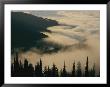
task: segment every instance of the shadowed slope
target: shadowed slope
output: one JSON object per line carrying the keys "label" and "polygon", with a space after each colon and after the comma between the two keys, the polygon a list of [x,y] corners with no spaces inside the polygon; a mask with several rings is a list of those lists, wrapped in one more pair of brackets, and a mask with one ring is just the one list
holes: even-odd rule
{"label": "shadowed slope", "polygon": [[48,19],[45,19],[40,17],[34,16],[30,14],[28,14],[21,12],[12,12],[11,15],[11,44],[12,48],[26,47],[30,47],[34,46],[36,41],[41,40],[43,38],[49,37],[48,36],[40,32],[49,32],[49,30],[47,30],[47,27],[58,25],[57,21],[52,20]]}

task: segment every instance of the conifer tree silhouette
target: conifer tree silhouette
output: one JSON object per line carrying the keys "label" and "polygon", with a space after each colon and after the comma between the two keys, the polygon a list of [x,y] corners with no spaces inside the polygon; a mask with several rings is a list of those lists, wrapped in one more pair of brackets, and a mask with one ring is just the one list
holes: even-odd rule
{"label": "conifer tree silhouette", "polygon": [[24,75],[25,77],[29,76],[28,65],[28,60],[26,58],[24,61]]}
{"label": "conifer tree silhouette", "polygon": [[48,75],[46,76],[51,77],[51,70],[48,65]]}
{"label": "conifer tree silhouette", "polygon": [[75,75],[75,60],[73,64],[72,74],[73,78]]}
{"label": "conifer tree silhouette", "polygon": [[40,76],[39,73],[39,69],[40,65],[38,61],[37,64],[35,66],[35,76]]}
{"label": "conifer tree silhouette", "polygon": [[88,77],[89,76],[88,65],[88,55],[87,57],[85,69],[85,76]]}
{"label": "conifer tree silhouette", "polygon": [[19,65],[18,56],[18,52],[15,53],[14,64],[14,74],[15,76],[19,76]]}
{"label": "conifer tree silhouette", "polygon": [[29,64],[28,70],[29,74],[28,76],[31,77],[33,77],[34,73],[33,75],[34,71],[34,69],[32,64]]}
{"label": "conifer tree silhouette", "polygon": [[48,70],[46,65],[44,68],[44,73],[43,71],[44,77],[46,77],[48,76]]}
{"label": "conifer tree silhouette", "polygon": [[58,75],[58,69],[54,63],[53,64],[51,71],[51,74],[53,77],[57,77]]}
{"label": "conifer tree silhouette", "polygon": [[[69,76],[73,77],[75,76],[80,77],[84,76],[89,77],[87,76],[91,77],[100,76],[100,71],[98,75],[96,75],[95,66],[95,62],[93,66],[89,71],[88,66],[89,66],[88,63],[88,55],[87,57],[85,69],[85,74],[83,71],[82,73],[81,66],[80,60],[77,64],[77,70],[75,67],[75,60],[73,64],[72,70],[71,72],[67,72],[66,67],[65,61],[64,60],[64,65],[62,69],[61,68],[60,73],[56,65],[53,63],[53,65],[50,69],[49,66],[44,66],[44,71],[42,68],[42,62],[41,58],[40,61],[35,64],[37,65],[33,66],[31,63],[30,64],[26,58],[25,57],[24,63],[20,62],[22,61],[18,59],[19,55],[18,57],[18,52],[15,52],[14,62],[12,63],[11,64],[11,76],[14,77],[34,77],[32,76],[36,77],[34,76],[39,77],[60,77],[58,76],[63,77],[71,77]],[[84,75],[81,74],[84,73]]]}
{"label": "conifer tree silhouette", "polygon": [[81,77],[82,75],[81,67],[81,63],[79,61],[77,64],[77,77]]}
{"label": "conifer tree silhouette", "polygon": [[40,59],[39,71],[39,75],[42,76],[43,76],[42,69],[42,60]]}
{"label": "conifer tree silhouette", "polygon": [[23,72],[24,74],[23,69],[23,64],[22,64],[20,59],[19,66],[19,76],[23,76]]}
{"label": "conifer tree silhouette", "polygon": [[66,65],[65,64],[65,60],[64,62],[63,71],[62,72],[62,76],[65,77],[67,76]]}

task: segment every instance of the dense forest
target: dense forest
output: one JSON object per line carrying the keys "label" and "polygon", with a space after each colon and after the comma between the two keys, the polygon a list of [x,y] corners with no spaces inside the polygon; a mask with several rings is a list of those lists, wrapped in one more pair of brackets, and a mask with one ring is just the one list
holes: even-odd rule
{"label": "dense forest", "polygon": [[16,55],[14,58],[14,62],[12,63],[11,64],[11,76],[14,77],[96,77],[101,75],[96,75],[95,64],[93,66],[90,70],[89,68],[88,59],[88,55],[87,57],[86,64],[84,72],[83,71],[81,67],[81,65],[80,60],[76,65],[75,61],[73,62],[72,71],[70,72],[69,73],[66,69],[66,65],[64,60],[64,65],[62,69],[58,69],[56,65],[55,66],[54,62],[51,68],[48,66],[43,67],[42,65],[42,61],[40,58],[39,63],[38,61],[34,67],[31,63],[29,63],[27,59],[25,59],[23,64],[21,61],[20,59],[19,61],[18,54],[17,52]]}

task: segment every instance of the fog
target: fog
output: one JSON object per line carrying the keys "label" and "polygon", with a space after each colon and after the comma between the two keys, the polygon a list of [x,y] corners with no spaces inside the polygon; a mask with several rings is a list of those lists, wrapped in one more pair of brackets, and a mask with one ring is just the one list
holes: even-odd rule
{"label": "fog", "polygon": [[[69,72],[72,68],[72,65],[75,60],[76,64],[78,63],[76,62],[80,61],[82,66],[82,70],[84,70],[84,64],[85,66],[87,55],[89,59],[89,68],[91,68],[95,62],[95,64],[97,73],[99,72],[100,68],[100,11],[87,11],[83,10],[81,11],[23,11],[26,13],[32,14],[36,16],[40,16],[42,17],[57,20],[60,25],[58,26],[48,27],[48,30],[52,31],[50,32],[52,33],[46,32],[42,32],[46,35],[48,35],[48,38],[43,39],[44,41],[57,43],[62,45],[64,48],[55,53],[55,52],[50,54],[48,53],[41,54],[37,51],[33,51],[37,49],[34,48],[33,48],[26,52],[20,52],[19,55],[21,60],[24,60],[22,59],[27,58],[29,62],[35,65],[40,58],[41,58],[43,62],[43,66],[48,66],[49,64],[50,68],[54,62],[56,64],[58,68],[62,68],[65,60],[66,68]],[[74,26],[76,27],[71,27],[71,25]]]}

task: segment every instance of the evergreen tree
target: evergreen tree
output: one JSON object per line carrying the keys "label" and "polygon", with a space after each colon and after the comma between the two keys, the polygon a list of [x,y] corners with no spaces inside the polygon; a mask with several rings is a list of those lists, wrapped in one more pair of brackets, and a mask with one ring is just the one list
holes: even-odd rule
{"label": "evergreen tree", "polygon": [[51,75],[51,70],[48,65],[48,75],[46,76],[50,77]]}
{"label": "evergreen tree", "polygon": [[19,69],[22,70],[23,68],[23,64],[22,64],[20,59],[19,65]]}
{"label": "evergreen tree", "polygon": [[79,61],[77,64],[77,76],[80,77],[82,76],[81,65],[81,63]]}
{"label": "evergreen tree", "polygon": [[89,76],[88,65],[88,55],[87,58],[85,69],[85,75],[86,77]]}
{"label": "evergreen tree", "polygon": [[43,76],[42,69],[42,60],[40,59],[39,71],[39,75],[42,76]]}
{"label": "evergreen tree", "polygon": [[23,72],[24,74],[23,69],[23,64],[22,64],[20,59],[19,66],[19,76],[23,76]]}
{"label": "evergreen tree", "polygon": [[28,71],[29,75],[27,76],[32,77],[33,77],[33,75],[34,69],[32,64],[29,64]]}
{"label": "evergreen tree", "polygon": [[28,62],[26,58],[24,61],[24,68],[23,72],[25,77],[27,77],[29,75],[28,68]]}
{"label": "evergreen tree", "polygon": [[61,68],[60,73],[60,77],[63,77],[63,72]]}
{"label": "evergreen tree", "polygon": [[75,75],[75,60],[73,64],[72,74],[73,78]]}
{"label": "evergreen tree", "polygon": [[66,65],[65,67],[65,62],[64,60],[64,65],[62,73],[62,76],[65,77],[67,76]]}
{"label": "evergreen tree", "polygon": [[47,77],[48,75],[48,70],[46,66],[44,68],[44,76]]}
{"label": "evergreen tree", "polygon": [[58,75],[58,69],[54,63],[53,64],[51,72],[52,77],[57,77]]}
{"label": "evergreen tree", "polygon": [[31,63],[29,64],[27,59],[24,60],[24,63],[21,63],[21,60],[18,60],[18,52],[14,53],[16,54],[14,58],[14,63],[11,64],[11,76],[14,77],[12,76],[17,77],[31,77],[35,76],[40,77],[46,76],[44,77],[58,77],[58,76],[62,77],[73,76],[73,77],[75,76],[79,77],[84,76],[89,76],[96,77],[94,76],[100,76],[100,72],[99,71],[99,75],[96,75],[95,72],[95,63],[89,72],[88,67],[88,56],[87,59],[85,69],[85,74],[84,72],[82,76],[81,64],[79,61],[77,64],[77,70],[75,67],[75,62],[73,63],[72,72],[70,73],[66,71],[66,69],[65,60],[64,63],[63,69],[60,70],[60,74],[58,71],[58,69],[54,63],[53,64],[52,68],[49,68],[49,66],[47,67],[46,65],[44,68],[44,72],[42,69],[42,62],[41,58],[39,62],[37,62],[37,64],[35,66],[35,70],[32,64]]}
{"label": "evergreen tree", "polygon": [[39,73],[40,75],[39,69],[40,65],[38,61],[37,64],[35,66],[35,76],[40,76]]}
{"label": "evergreen tree", "polygon": [[18,56],[18,52],[15,53],[14,62],[14,76],[19,76],[19,65]]}

